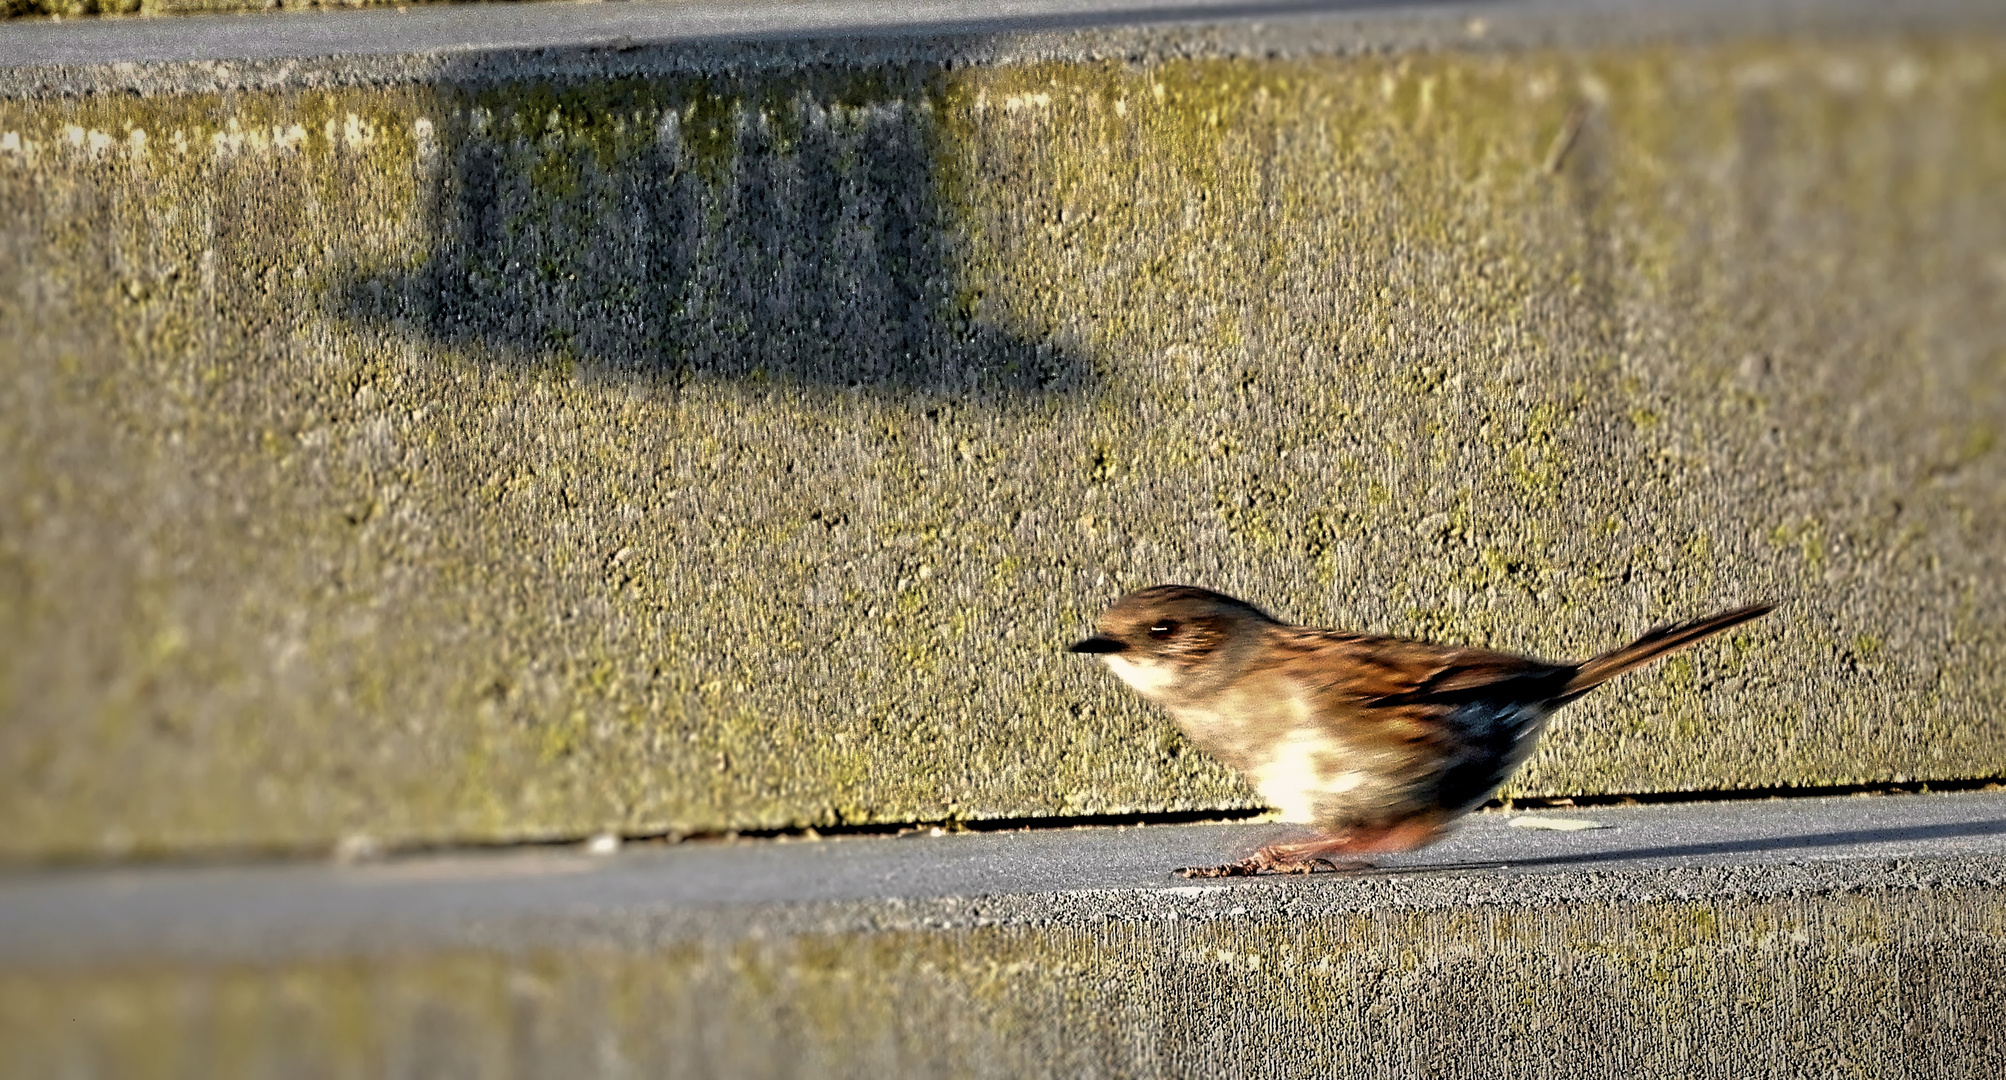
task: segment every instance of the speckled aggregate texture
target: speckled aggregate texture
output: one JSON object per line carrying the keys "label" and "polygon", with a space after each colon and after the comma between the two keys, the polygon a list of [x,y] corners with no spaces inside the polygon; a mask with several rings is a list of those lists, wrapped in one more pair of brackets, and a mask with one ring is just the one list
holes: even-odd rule
{"label": "speckled aggregate texture", "polygon": [[278,8],[293,9],[354,8],[393,4],[424,3],[432,0],[0,0],[0,20],[15,18],[141,15],[154,16],[217,12],[251,12]]}
{"label": "speckled aggregate texture", "polygon": [[[5,859],[327,845],[358,833],[389,843],[1252,806],[1252,795],[1095,668],[1058,650],[1124,589],[1167,580],[1217,586],[1299,620],[1579,658],[1663,621],[1773,598],[1778,614],[1617,684],[1563,713],[1511,792],[1570,794],[2006,775],[2003,450],[2006,356],[2006,40],[1978,33],[1338,56],[760,65],[757,48],[712,72],[634,54],[624,76],[494,79],[449,65],[421,84],[45,94],[0,99],[0,811]],[[209,1008],[283,1009],[247,972],[218,976]],[[550,977],[618,984],[654,960],[557,960]],[[453,971],[509,1000],[510,964],[474,957]]]}
{"label": "speckled aggregate texture", "polygon": [[344,958],[0,973],[0,1061],[11,1076],[229,1077],[784,1076],[1181,1076],[1552,1077],[1991,1076],[2006,1066],[1995,1025],[2006,1004],[2006,907],[1997,888],[1856,891],[1806,896],[1661,898],[1654,901],[1321,913],[1250,912],[1217,897],[1159,906],[1155,917],[928,927],[918,917],[881,909],[879,930],[654,941],[644,933],[585,932],[569,945],[352,955]]}

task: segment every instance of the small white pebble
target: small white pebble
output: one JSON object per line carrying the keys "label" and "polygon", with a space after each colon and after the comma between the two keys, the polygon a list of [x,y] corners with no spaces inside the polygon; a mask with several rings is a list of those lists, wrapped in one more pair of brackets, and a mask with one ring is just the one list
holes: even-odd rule
{"label": "small white pebble", "polygon": [[343,836],[337,841],[332,854],[335,861],[341,863],[354,863],[372,860],[380,857],[383,853],[380,843],[373,837],[366,834],[357,833]]}
{"label": "small white pebble", "polygon": [[616,834],[608,832],[592,836],[584,845],[585,850],[588,854],[600,856],[616,854],[620,849],[622,844],[621,838]]}
{"label": "small white pebble", "polygon": [[1568,832],[1592,830],[1607,827],[1600,822],[1584,819],[1537,817],[1524,816],[1510,819],[1507,823],[1510,827],[1518,828]]}

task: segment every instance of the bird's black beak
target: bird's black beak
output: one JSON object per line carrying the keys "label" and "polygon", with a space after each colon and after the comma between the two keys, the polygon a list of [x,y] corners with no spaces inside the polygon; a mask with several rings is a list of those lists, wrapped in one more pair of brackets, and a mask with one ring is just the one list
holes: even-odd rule
{"label": "bird's black beak", "polygon": [[1068,647],[1068,651],[1075,653],[1094,654],[1111,654],[1125,651],[1128,646],[1121,641],[1101,636],[1093,636],[1078,642]]}

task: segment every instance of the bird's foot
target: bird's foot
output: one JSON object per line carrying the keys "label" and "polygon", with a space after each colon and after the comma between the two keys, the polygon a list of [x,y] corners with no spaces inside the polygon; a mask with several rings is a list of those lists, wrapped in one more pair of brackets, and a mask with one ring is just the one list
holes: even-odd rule
{"label": "bird's foot", "polygon": [[1246,862],[1214,866],[1178,868],[1172,871],[1173,876],[1188,879],[1250,876],[1258,871],[1249,869]]}
{"label": "bird's foot", "polygon": [[1222,866],[1182,868],[1173,873],[1184,878],[1259,876],[1282,874],[1355,873],[1377,869],[1373,862],[1355,858],[1334,859],[1329,857],[1410,851],[1440,836],[1440,822],[1430,819],[1415,819],[1370,829],[1350,829],[1293,842],[1269,844],[1248,858]]}
{"label": "bird's foot", "polygon": [[1286,874],[1349,873],[1374,869],[1374,864],[1363,860],[1335,861],[1319,857],[1313,857],[1298,861],[1278,863],[1268,869],[1267,873]]}
{"label": "bird's foot", "polygon": [[1373,869],[1373,863],[1360,860],[1349,860],[1338,862],[1319,857],[1287,859],[1258,854],[1240,862],[1208,867],[1185,867],[1173,871],[1174,876],[1188,879],[1289,874],[1350,873]]}

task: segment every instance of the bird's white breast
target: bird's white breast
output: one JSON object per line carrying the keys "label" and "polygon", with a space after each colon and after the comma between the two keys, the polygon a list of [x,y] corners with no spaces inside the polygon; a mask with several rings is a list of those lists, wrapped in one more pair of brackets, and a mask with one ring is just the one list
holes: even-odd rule
{"label": "bird's white breast", "polygon": [[1153,700],[1164,696],[1177,677],[1177,672],[1168,664],[1146,660],[1137,660],[1118,654],[1111,654],[1104,657],[1110,670],[1136,691]]}
{"label": "bird's white breast", "polygon": [[1249,770],[1249,777],[1264,800],[1279,811],[1281,820],[1292,822],[1312,822],[1316,820],[1315,805],[1319,798],[1352,790],[1366,781],[1366,774],[1355,771],[1339,771],[1338,751],[1327,737],[1313,731],[1296,731],[1276,743],[1268,759]]}

